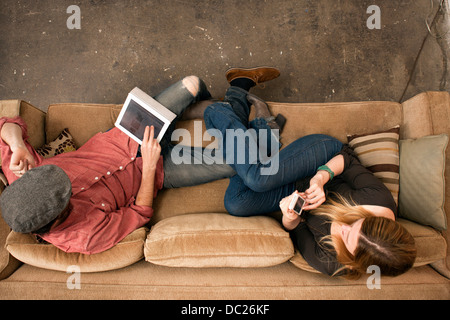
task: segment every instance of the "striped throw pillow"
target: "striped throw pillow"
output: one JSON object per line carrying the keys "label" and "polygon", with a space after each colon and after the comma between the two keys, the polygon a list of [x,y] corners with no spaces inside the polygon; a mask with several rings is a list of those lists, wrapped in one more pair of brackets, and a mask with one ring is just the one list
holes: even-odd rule
{"label": "striped throw pillow", "polygon": [[381,180],[390,191],[397,205],[398,204],[399,184],[399,126],[385,131],[367,134],[357,135],[348,135],[347,138],[349,144],[353,149],[357,155],[362,165],[363,165],[372,172],[375,176]]}

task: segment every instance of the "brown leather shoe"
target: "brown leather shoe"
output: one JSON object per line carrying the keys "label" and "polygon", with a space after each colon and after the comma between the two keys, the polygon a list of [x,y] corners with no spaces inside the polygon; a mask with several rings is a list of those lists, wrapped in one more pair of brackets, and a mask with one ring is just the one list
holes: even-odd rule
{"label": "brown leather shoe", "polygon": [[237,78],[247,78],[253,81],[257,84],[272,80],[280,76],[280,72],[279,69],[272,67],[257,67],[255,68],[232,68],[228,69],[225,75],[229,84],[233,80]]}

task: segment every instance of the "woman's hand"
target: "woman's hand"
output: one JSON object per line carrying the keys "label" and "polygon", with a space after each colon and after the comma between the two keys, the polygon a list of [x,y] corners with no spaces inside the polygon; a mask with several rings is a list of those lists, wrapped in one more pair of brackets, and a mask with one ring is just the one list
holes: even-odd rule
{"label": "woman's hand", "polygon": [[318,171],[314,177],[310,181],[310,186],[305,192],[300,194],[306,199],[307,203],[304,207],[304,210],[310,210],[318,208],[321,204],[325,202],[326,198],[326,193],[325,195],[324,187],[325,183],[329,180],[328,172],[324,171]]}
{"label": "woman's hand", "polygon": [[300,222],[301,221],[301,217],[291,209],[289,209],[289,205],[295,193],[299,194],[297,190],[294,193],[289,196],[282,199],[279,204],[281,211],[283,215],[282,220],[283,225],[287,230],[291,230],[295,228]]}

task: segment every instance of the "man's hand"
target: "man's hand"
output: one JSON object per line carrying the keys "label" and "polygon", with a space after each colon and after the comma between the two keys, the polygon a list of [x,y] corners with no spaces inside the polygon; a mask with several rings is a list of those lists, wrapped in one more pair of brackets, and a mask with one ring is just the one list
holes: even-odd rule
{"label": "man's hand", "polygon": [[138,205],[148,206],[151,207],[153,203],[154,186],[154,182],[156,171],[157,164],[160,158],[161,147],[157,140],[154,137],[154,126],[149,127],[147,126],[144,133],[143,141],[141,146],[141,150],[143,165],[142,178],[140,188],[136,197],[135,204]]}
{"label": "man's hand", "polygon": [[24,144],[22,145],[14,146],[10,146],[12,153],[10,164],[10,169],[16,176],[20,177],[28,171],[35,167],[35,162],[34,158],[28,150]]}
{"label": "man's hand", "polygon": [[161,148],[160,144],[158,142],[154,137],[154,128],[152,125],[151,127],[147,126],[145,130],[143,139],[141,147],[141,152],[143,160],[143,169],[144,173],[149,173],[149,171],[154,171],[160,158]]}
{"label": "man's hand", "polygon": [[36,165],[35,160],[33,156],[29,151],[26,146],[26,144],[22,136],[22,129],[18,124],[14,123],[4,123],[4,124],[0,132],[1,137],[6,144],[8,144],[12,152],[9,169],[17,176],[20,177]]}

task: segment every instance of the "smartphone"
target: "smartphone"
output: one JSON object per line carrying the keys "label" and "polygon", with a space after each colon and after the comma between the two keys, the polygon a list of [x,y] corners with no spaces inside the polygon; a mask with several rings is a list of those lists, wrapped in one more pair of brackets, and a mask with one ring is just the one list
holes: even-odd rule
{"label": "smartphone", "polygon": [[294,211],[296,214],[301,215],[303,208],[306,202],[304,198],[302,198],[299,194],[295,193],[293,196],[291,201],[289,205],[289,209]]}

